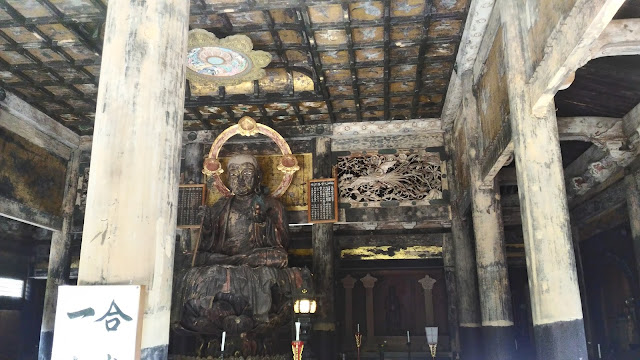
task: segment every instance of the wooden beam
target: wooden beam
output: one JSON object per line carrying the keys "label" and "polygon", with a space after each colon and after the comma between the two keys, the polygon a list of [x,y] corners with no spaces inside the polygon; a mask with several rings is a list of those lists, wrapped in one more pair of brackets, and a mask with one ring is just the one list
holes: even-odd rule
{"label": "wooden beam", "polygon": [[559,136],[561,141],[576,140],[595,143],[601,146],[605,146],[607,142],[614,141],[625,141],[626,137],[623,130],[623,123],[622,119],[605,117],[565,117],[557,119]]}
{"label": "wooden beam", "polygon": [[579,225],[586,223],[606,212],[613,207],[622,206],[626,206],[626,189],[624,181],[618,181],[607,188],[590,199],[572,208],[570,212],[572,223]]}
{"label": "wooden beam", "polygon": [[473,68],[488,23],[495,4],[495,0],[473,0],[471,3],[460,44],[464,44],[459,49],[456,59],[456,63],[453,71],[451,77],[445,100],[441,117],[443,121],[443,128],[451,129],[459,111],[463,94],[460,78],[461,74],[468,70]]}
{"label": "wooden beam", "polygon": [[592,46],[607,26],[625,0],[578,0],[566,18],[559,21],[549,38],[546,45],[544,58],[534,71],[529,81],[532,109],[534,114],[542,115],[567,77],[586,62],[585,60],[590,58]]}
{"label": "wooden beam", "polygon": [[634,19],[626,19],[612,20],[607,26],[592,46],[590,59],[608,56],[633,55],[640,55],[640,19]]}
{"label": "wooden beam", "polygon": [[0,216],[3,216],[22,222],[49,230],[58,231],[62,228],[62,218],[44,212],[40,210],[34,209],[24,205],[14,200],[0,196]]}
{"label": "wooden beam", "polygon": [[622,118],[623,127],[625,135],[629,138],[630,143],[636,143],[640,142],[640,103],[637,105]]}
{"label": "wooden beam", "polygon": [[56,155],[64,159],[69,159],[72,151],[70,147],[56,140],[47,134],[33,126],[31,123],[26,122],[4,109],[0,108],[0,126],[25,139],[37,146],[47,150],[51,153]]}
{"label": "wooden beam", "polygon": [[373,234],[345,235],[335,236],[341,250],[342,249],[350,249],[359,248],[367,246],[387,246],[398,247],[421,246],[442,246],[443,237],[442,233],[422,233],[420,234],[387,234],[381,235]]}
{"label": "wooden beam", "polygon": [[[41,133],[47,134],[48,136],[70,148],[76,148],[80,143],[80,136],[76,134],[64,126],[8,91],[4,100],[0,102],[0,108],[6,111],[20,120],[36,129]],[[31,138],[26,138],[31,141],[35,140]],[[13,125],[10,129],[12,131]],[[42,141],[37,139],[35,141]],[[37,133],[34,131],[34,135]]]}

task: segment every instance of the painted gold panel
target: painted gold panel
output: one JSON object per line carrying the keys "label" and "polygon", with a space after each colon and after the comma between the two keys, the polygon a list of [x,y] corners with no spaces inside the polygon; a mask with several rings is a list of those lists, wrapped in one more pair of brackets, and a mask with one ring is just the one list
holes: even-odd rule
{"label": "painted gold panel", "polygon": [[34,35],[32,32],[23,27],[10,27],[8,28],[2,28],[3,32],[14,41],[20,44],[29,43],[40,43],[42,40]]}
{"label": "painted gold panel", "polygon": [[322,30],[316,31],[314,36],[316,41],[317,45],[322,46],[326,46],[345,45],[347,42],[346,34],[345,30],[326,29],[328,30]]}
{"label": "painted gold panel", "polygon": [[361,2],[355,2],[350,4],[349,7],[352,19],[356,21],[366,21],[377,20],[382,18],[384,13],[384,4],[380,1],[365,1]]}
{"label": "painted gold panel", "polygon": [[283,125],[296,125],[300,124],[296,116],[286,115],[288,116],[276,116],[272,118],[272,120],[274,124]]}
{"label": "painted gold panel", "polygon": [[14,0],[7,0],[8,5],[9,4],[24,17],[29,18],[49,17],[54,15],[43,5],[36,1]]}
{"label": "painted gold panel", "polygon": [[384,68],[382,67],[371,67],[367,68],[361,68],[357,69],[357,75],[359,80],[370,79],[382,79],[384,76]]}
{"label": "painted gold panel", "polygon": [[353,41],[357,44],[362,43],[382,43],[384,40],[384,36],[383,27],[361,27],[357,28],[352,28],[352,37]]}
{"label": "painted gold panel", "polygon": [[[306,184],[313,177],[312,154],[308,153],[302,154],[294,154],[301,170],[295,173],[291,184],[287,190],[280,199],[288,211],[302,211],[307,209]],[[273,192],[280,184],[283,173],[277,169],[282,155],[257,155],[256,157],[262,172],[262,184],[266,186]],[[213,204],[222,197],[214,186],[207,186],[207,197],[206,201],[209,206]],[[227,156],[219,159],[226,170],[229,159]],[[227,171],[221,175],[223,182],[227,183]]]}
{"label": "painted gold panel", "polygon": [[54,51],[49,49],[29,49],[29,53],[37,58],[44,63],[47,63],[59,61],[65,61],[66,59],[61,56],[61,55]]}
{"label": "painted gold panel", "polygon": [[[253,93],[254,89],[254,85],[253,81],[246,81],[236,85],[231,85],[225,86],[225,93],[229,95]],[[191,81],[190,83],[194,83],[195,86],[195,81]],[[217,85],[212,87],[214,88],[218,87]],[[191,94],[194,94],[193,90]]]}
{"label": "painted gold panel", "polygon": [[254,45],[255,46],[257,45],[264,46],[273,44],[274,41],[272,36],[270,32],[266,31],[259,31],[257,32],[250,32],[246,34],[250,38]]}
{"label": "painted gold panel", "polygon": [[383,96],[384,89],[384,85],[380,83],[378,84],[373,84],[363,85],[359,86],[360,94],[362,96]]}
{"label": "painted gold panel", "polygon": [[293,75],[293,81],[294,91],[298,93],[305,91],[314,91],[315,88],[313,78],[312,80],[309,76],[297,71],[292,71]]}
{"label": "painted gold panel", "polygon": [[192,29],[199,28],[210,29],[219,28],[224,28],[226,23],[220,15],[216,14],[210,14],[206,15],[190,16],[190,26]]}
{"label": "painted gold panel", "polygon": [[0,71],[0,80],[1,80],[5,83],[17,83],[23,81],[12,73],[8,71]]}
{"label": "painted gold panel", "polygon": [[91,51],[82,45],[77,46],[65,47],[64,50],[67,54],[71,56],[77,61],[89,60],[92,59],[99,62],[99,54]]}
{"label": "painted gold panel", "polygon": [[332,101],[333,110],[336,111],[343,111],[341,110],[348,111],[355,111],[355,104],[354,100],[334,100],[336,101]]}
{"label": "painted gold panel", "polygon": [[279,115],[288,114],[292,115],[295,114],[294,108],[288,103],[270,103],[264,105],[266,111],[268,115],[272,115],[277,114]]}
{"label": "painted gold panel", "polygon": [[393,107],[402,108],[410,108],[412,104],[413,97],[411,96],[403,96],[401,97],[397,96],[394,96],[390,97],[390,102]]}
{"label": "painted gold panel", "polygon": [[423,71],[423,78],[436,77],[448,77],[451,71],[451,67],[452,67],[451,63],[447,62],[442,62],[438,63],[433,63],[425,64]]}
{"label": "painted gold panel", "polygon": [[[259,84],[260,90],[269,93],[288,92],[291,88],[292,85],[289,79],[289,76],[285,69],[279,68],[271,69],[266,69],[266,76],[258,80]],[[250,82],[251,86],[248,93],[253,93],[253,82]]]}
{"label": "painted gold panel", "polygon": [[[284,30],[279,30],[278,33],[281,40],[283,44],[301,44],[302,42],[302,36],[299,31],[286,29]],[[269,43],[270,46],[273,42],[273,41]]]}
{"label": "painted gold panel", "polygon": [[309,115],[305,115],[304,118],[306,123],[308,124],[325,123],[329,123],[331,122],[330,118],[328,114],[313,114]]}
{"label": "painted gold panel", "polygon": [[355,258],[362,260],[379,260],[422,259],[442,256],[442,246],[411,246],[404,248],[398,248],[390,246],[365,246],[353,249],[343,249],[341,252],[341,259]]}
{"label": "painted gold panel", "polygon": [[350,81],[351,79],[351,72],[348,70],[341,69],[339,70],[329,70],[325,71],[325,76],[327,80],[327,81],[331,82]]}
{"label": "painted gold panel", "polygon": [[97,94],[98,90],[98,88],[96,85],[92,84],[79,84],[75,85],[75,88],[82,92],[86,94]]}
{"label": "painted gold panel", "polygon": [[417,65],[398,65],[396,66],[392,66],[391,69],[391,78],[415,78]]}
{"label": "painted gold panel", "polygon": [[464,11],[468,4],[470,0],[435,0],[433,1],[435,12],[440,13],[445,13],[460,12]]}
{"label": "painted gold panel", "polygon": [[429,46],[427,51],[425,55],[428,57],[438,57],[451,56],[455,53],[456,45],[452,43],[441,43],[439,44],[433,44]]}
{"label": "painted gold panel", "polygon": [[70,31],[64,26],[60,24],[48,24],[46,25],[37,25],[38,29],[40,30],[48,37],[52,40],[64,43],[72,41],[78,41],[74,34]]}
{"label": "painted gold panel", "polygon": [[425,7],[425,0],[395,0],[391,2],[391,15],[395,17],[397,16],[401,17],[412,16],[419,16],[423,14]]}
{"label": "painted gold panel", "polygon": [[413,81],[404,81],[402,82],[392,82],[390,85],[390,90],[392,93],[401,92],[411,92],[414,90],[415,86],[415,82]]}
{"label": "painted gold panel", "polygon": [[[287,50],[285,53],[287,58],[289,62],[297,65],[301,65],[308,64],[308,58],[307,53],[302,51],[296,50]],[[275,61],[275,59],[271,61]]]}
{"label": "painted gold panel", "polygon": [[419,47],[415,46],[411,46],[413,47],[391,48],[390,53],[391,59],[395,61],[412,62],[416,62],[419,54]]}
{"label": "painted gold panel", "polygon": [[330,23],[339,22],[343,20],[343,15],[342,6],[339,4],[333,4],[329,5],[308,6],[308,13],[312,23]]}
{"label": "painted gold panel", "polygon": [[65,187],[66,161],[33,144],[25,139],[0,127],[0,147],[4,154],[0,159],[0,194],[5,197],[27,206],[60,217],[62,208],[62,199]]}
{"label": "painted gold panel", "polygon": [[390,115],[393,120],[406,120],[411,119],[411,110],[407,109],[395,110],[397,109],[393,109],[390,111]]}
{"label": "painted gold panel", "polygon": [[355,112],[343,112],[336,114],[337,119],[342,122],[352,122],[357,120],[357,117]]}
{"label": "painted gold panel", "polygon": [[1,51],[0,54],[0,58],[1,58],[7,62],[12,65],[23,64],[27,64],[32,62],[31,60],[15,51]]}
{"label": "painted gold panel", "polygon": [[280,24],[294,24],[295,22],[295,12],[289,9],[273,9],[275,10],[270,10],[271,15],[275,23]]}
{"label": "painted gold panel", "polygon": [[300,111],[304,114],[309,113],[315,113],[322,112],[324,113],[328,112],[325,101],[306,101],[304,102],[300,102],[299,107]]}
{"label": "painted gold panel", "polygon": [[353,91],[352,86],[348,85],[340,85],[336,86],[330,86],[328,87],[328,91],[330,96],[351,96],[353,95]]}
{"label": "painted gold panel", "polygon": [[249,113],[259,113],[259,109],[258,106],[254,105],[249,105],[239,104],[231,107],[233,113],[238,116],[239,115],[243,115]]}
{"label": "painted gold panel", "polygon": [[226,14],[230,21],[233,26],[249,26],[254,25],[265,24],[265,19],[263,13],[260,11],[250,11],[252,12],[230,13]]}
{"label": "painted gold panel", "polygon": [[348,51],[341,50],[343,51],[333,51],[319,52],[320,59],[323,65],[327,65],[342,64],[348,63],[349,59]]}
{"label": "painted gold panel", "polygon": [[428,31],[428,36],[433,38],[442,37],[449,37],[459,35],[461,32],[463,23],[462,20],[444,19],[446,20],[442,20],[434,21],[430,24]]}
{"label": "painted gold panel", "polygon": [[395,42],[400,41],[415,41],[420,39],[422,35],[422,24],[412,24],[410,25],[398,25],[393,27],[391,31],[391,41]]}
{"label": "painted gold panel", "polygon": [[380,48],[370,48],[368,49],[356,50],[355,53],[356,61],[361,62],[384,61],[384,49]]}
{"label": "painted gold panel", "polygon": [[384,99],[382,98],[362,98],[361,100],[360,98],[362,109],[367,109],[368,107],[372,107],[383,106],[384,104]]}

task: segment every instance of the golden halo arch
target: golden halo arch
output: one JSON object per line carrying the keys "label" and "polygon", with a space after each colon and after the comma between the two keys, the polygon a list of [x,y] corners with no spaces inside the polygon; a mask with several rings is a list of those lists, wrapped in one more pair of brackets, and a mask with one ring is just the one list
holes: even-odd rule
{"label": "golden halo arch", "polygon": [[202,173],[213,177],[213,183],[216,188],[223,196],[228,197],[233,195],[232,193],[221,180],[220,176],[224,171],[218,158],[219,153],[223,145],[234,135],[248,136],[252,136],[256,134],[262,134],[272,139],[279,147],[283,155],[277,168],[284,173],[281,183],[278,187],[272,194],[273,197],[281,197],[290,185],[294,174],[299,168],[297,161],[285,139],[275,130],[265,125],[257,123],[254,119],[248,116],[244,116],[239,120],[238,124],[232,126],[223,131],[214,141],[207,157],[204,161]]}

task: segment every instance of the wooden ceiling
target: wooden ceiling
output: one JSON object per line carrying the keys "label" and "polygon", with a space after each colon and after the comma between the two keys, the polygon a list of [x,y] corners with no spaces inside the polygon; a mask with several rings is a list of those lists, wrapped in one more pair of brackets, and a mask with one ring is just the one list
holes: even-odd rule
{"label": "wooden ceiling", "polygon": [[[185,130],[208,129],[227,126],[244,115],[249,115],[268,125],[286,125],[439,117],[467,15],[469,0],[290,1],[262,0],[191,0],[191,28],[203,28],[221,37],[236,34],[246,34],[253,40],[254,48],[270,52],[273,57],[265,79],[204,93],[190,85],[186,95]],[[80,135],[91,135],[93,131],[106,0],[0,0],[0,84]]]}

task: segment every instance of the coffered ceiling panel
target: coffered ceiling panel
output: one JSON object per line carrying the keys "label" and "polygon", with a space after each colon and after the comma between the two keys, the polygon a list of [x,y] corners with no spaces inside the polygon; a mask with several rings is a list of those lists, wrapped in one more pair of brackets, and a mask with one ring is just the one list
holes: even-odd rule
{"label": "coffered ceiling panel", "polygon": [[[232,86],[218,87],[191,84],[187,87],[185,111],[185,130],[209,129],[227,126],[247,114],[270,126],[286,125],[439,117],[464,25],[469,0],[291,1],[263,0],[191,0],[190,28],[206,29],[220,38],[241,33],[252,39],[255,49],[270,52],[272,60],[263,79]],[[0,0],[0,84],[79,134],[92,135],[104,25],[107,0]]]}

